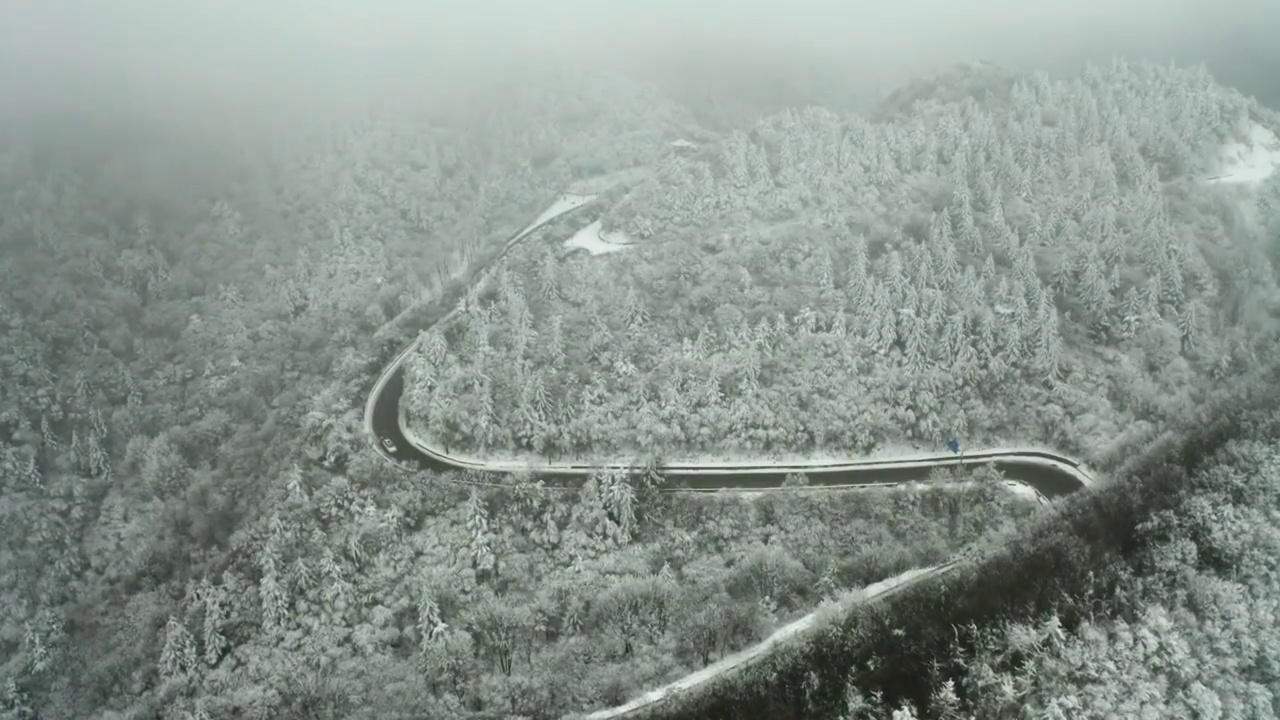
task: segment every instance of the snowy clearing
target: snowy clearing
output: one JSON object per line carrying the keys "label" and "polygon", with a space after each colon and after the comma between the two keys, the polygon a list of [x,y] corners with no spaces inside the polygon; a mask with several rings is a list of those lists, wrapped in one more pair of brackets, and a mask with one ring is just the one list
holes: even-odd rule
{"label": "snowy clearing", "polygon": [[558,216],[587,203],[594,199],[596,195],[567,194],[567,193],[562,195],[521,232],[514,236],[513,240],[519,239]]}
{"label": "snowy clearing", "polygon": [[1236,183],[1256,185],[1268,178],[1280,164],[1280,141],[1275,132],[1257,123],[1251,123],[1248,138],[1243,142],[1234,142],[1224,145],[1220,152],[1219,159],[1220,166],[1218,174],[1207,179],[1212,183]]}
{"label": "snowy clearing", "polygon": [[591,255],[597,255],[625,250],[632,242],[625,234],[616,232],[612,233],[602,232],[602,222],[598,220],[581,229],[572,237],[564,242],[564,247],[586,249]]}

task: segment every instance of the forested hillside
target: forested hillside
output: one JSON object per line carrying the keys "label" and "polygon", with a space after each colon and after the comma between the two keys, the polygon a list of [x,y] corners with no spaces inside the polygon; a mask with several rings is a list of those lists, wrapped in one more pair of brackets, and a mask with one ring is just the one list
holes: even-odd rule
{"label": "forested hillside", "polygon": [[1280,378],[1275,367],[1248,377],[1175,425],[1171,433],[1116,468],[1107,487],[1064,500],[1061,507],[987,557],[939,579],[917,584],[888,602],[854,608],[805,646],[777,653],[750,670],[627,720],[729,717],[766,720],[980,720],[1010,718],[1223,718],[1261,720],[1280,715],[1280,532],[1274,519],[1280,511]]}
{"label": "forested hillside", "polygon": [[1240,188],[1202,182],[1216,172],[1218,148],[1256,123],[1280,127],[1275,114],[1215,82],[1204,70],[1118,62],[1071,77],[1018,76],[984,65],[968,66],[895,92],[875,119],[812,108],[783,112],[686,157],[670,157],[651,178],[602,209],[604,221],[638,240],[627,252],[558,264],[551,249],[534,245],[514,255],[458,323],[434,330],[410,368],[409,417],[426,442],[468,454],[523,454],[540,457],[746,456],[810,452],[861,453],[885,444],[938,444],[955,435],[973,443],[1042,442],[1097,459],[1120,434],[1185,414],[1211,384],[1251,366],[1274,343],[1278,288],[1259,224]]}
{"label": "forested hillside", "polygon": [[[41,122],[7,116],[0,140],[0,579],[0,706],[20,717],[287,717],[304,692],[292,683],[325,670],[324,651],[341,657],[353,624],[339,613],[307,631],[325,650],[287,645],[306,612],[284,600],[303,579],[326,577],[325,588],[344,587],[380,557],[367,533],[397,532],[420,519],[369,449],[358,424],[363,393],[382,358],[370,341],[378,327],[425,296],[470,256],[494,247],[539,212],[578,173],[582,157],[617,168],[645,162],[667,149],[649,139],[684,121],[680,108],[621,78],[546,66],[505,83],[471,86],[467,103],[441,105],[430,98],[397,96],[339,114],[324,106],[303,126],[298,107],[286,119],[257,117],[215,137],[166,116],[138,114]],[[324,516],[301,530],[315,554],[332,545],[331,555],[275,566],[271,519],[287,503],[291,486],[325,497]],[[289,608],[285,634],[275,633],[277,607]],[[234,701],[191,704],[204,694],[234,696]],[[344,597],[366,614],[375,603]],[[234,686],[216,683],[237,667]],[[268,654],[261,645],[295,649]]]}
{"label": "forested hillside", "polygon": [[[469,64],[419,84],[417,69],[343,97],[335,76],[284,102],[237,106],[215,93],[188,100],[199,121],[98,91],[92,114],[4,112],[0,127],[0,714],[17,718],[545,720],[622,701],[751,644],[782,624],[900,571],[1009,547],[892,605],[854,611],[839,629],[779,654],[748,687],[717,685],[664,712],[678,716],[881,717],[906,706],[935,718],[1018,716],[1015,701],[1070,717],[1138,714],[1134,701],[1162,716],[1264,717],[1276,708],[1274,486],[1274,376],[1239,388],[1203,424],[1178,423],[1221,387],[1257,369],[1274,350],[1280,180],[1256,190],[1203,184],[1218,145],[1255,122],[1280,129],[1280,118],[1193,70],[1119,64],[1062,80],[971,66],[905,88],[867,117],[810,107],[773,114],[749,128],[734,123],[815,92],[782,84],[747,103],[689,107],[631,77],[550,62],[502,68],[497,82]],[[1053,512],[1011,492],[987,469],[937,475],[929,486],[818,492],[797,475],[780,492],[733,496],[676,494],[657,471],[599,474],[557,491],[530,475],[412,471],[386,463],[363,432],[361,412],[379,370],[417,335],[416,315],[439,317],[467,292],[462,320],[430,333],[411,363],[404,405],[427,441],[469,454],[636,457],[839,453],[843,458],[895,443],[1044,441],[1098,463],[1124,482]],[[637,241],[616,255],[565,254],[554,226],[521,245],[482,286],[471,287],[479,265],[571,185],[627,176],[573,221],[600,221]],[[1129,468],[1118,462],[1167,428],[1172,437]],[[696,137],[689,153],[668,142]]]}

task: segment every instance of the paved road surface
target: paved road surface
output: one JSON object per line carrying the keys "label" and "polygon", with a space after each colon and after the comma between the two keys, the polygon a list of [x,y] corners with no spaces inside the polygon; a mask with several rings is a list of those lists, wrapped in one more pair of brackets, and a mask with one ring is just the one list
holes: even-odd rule
{"label": "paved road surface", "polygon": [[[723,488],[749,490],[781,486],[789,471],[805,471],[811,485],[897,484],[927,480],[934,467],[956,464],[959,460],[948,454],[909,460],[859,461],[852,459],[847,463],[827,463],[775,471],[767,465],[744,465],[739,473],[727,468],[669,468],[662,473],[673,486],[710,490]],[[1025,483],[1051,499],[1072,493],[1082,487],[1078,463],[1068,458],[1041,451],[1018,451],[1014,454],[986,451],[965,453],[963,464],[974,465],[989,462],[1009,479]],[[393,453],[380,446],[379,451],[395,460],[424,470],[443,471],[473,468],[470,463],[453,462],[446,456],[415,447],[404,434],[399,424],[399,407],[404,381],[403,366],[392,371],[373,403],[372,428],[377,439],[388,438],[396,445]],[[539,474],[548,485],[580,483],[583,473],[597,470],[593,466],[576,465]]]}
{"label": "paved road surface", "polygon": [[[791,472],[805,472],[811,485],[886,485],[925,481],[933,469],[957,464],[972,465],[990,463],[1010,480],[1022,482],[1052,500],[1093,484],[1086,470],[1070,458],[1037,448],[967,452],[961,457],[943,454],[904,459],[828,461],[796,464],[746,463],[739,466],[711,465],[666,465],[661,472],[673,487],[702,491],[727,489],[748,491],[779,487]],[[381,455],[404,467],[439,472],[462,469],[510,472],[509,464],[488,465],[483,461],[456,458],[407,438],[400,423],[400,403],[404,388],[404,359],[411,352],[412,344],[385,368],[366,403],[366,427]],[[658,690],[621,707],[590,713],[591,719],[622,718],[646,706],[666,700],[717,675],[734,670],[765,654],[777,639],[763,643]],[[583,476],[609,466],[562,464],[539,469],[538,474],[547,485],[575,485]],[[879,597],[950,569],[955,562],[913,571],[909,579],[862,593],[861,602]],[[492,263],[500,259],[542,224],[582,205],[577,205],[557,214],[544,213],[535,224],[512,236]],[[783,629],[789,635],[809,626],[815,615],[810,615]],[[430,325],[446,320],[454,313],[441,311]]]}

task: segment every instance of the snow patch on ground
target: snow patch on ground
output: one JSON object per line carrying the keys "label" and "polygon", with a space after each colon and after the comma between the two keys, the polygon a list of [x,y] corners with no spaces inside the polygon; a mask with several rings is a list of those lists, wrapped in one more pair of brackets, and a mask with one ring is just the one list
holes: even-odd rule
{"label": "snow patch on ground", "polygon": [[[713,490],[691,490],[711,494],[725,494],[737,498],[752,499],[776,494],[815,492],[819,493],[864,490],[891,490],[916,491],[932,488],[962,489],[979,485],[981,481],[965,480],[912,480],[887,482],[818,484],[783,487],[765,487],[747,491],[731,488],[720,488]],[[1019,481],[1006,480],[999,484],[1015,494],[1037,500],[1043,497],[1032,488]]]}
{"label": "snow patch on ground", "polygon": [[[734,454],[701,457],[692,461],[667,457],[663,465],[667,470],[683,472],[694,471],[703,476],[726,475],[746,475],[781,472],[805,473],[822,471],[857,470],[867,471],[872,468],[947,467],[960,464],[980,465],[999,456],[1023,455],[1022,461],[1055,468],[1075,476],[1085,487],[1092,488],[1097,482],[1086,464],[1069,465],[1050,458],[1024,456],[1028,453],[1044,453],[1059,456],[1054,450],[1039,445],[997,445],[957,456],[946,451],[930,450],[917,446],[889,446],[855,459],[848,456],[823,453],[787,454],[778,453],[765,456]],[[640,453],[622,454],[615,460],[586,457],[563,457],[554,462],[527,452],[487,449],[483,457],[461,453],[446,453],[430,445],[427,439],[419,435],[408,421],[404,404],[400,409],[400,428],[406,439],[420,451],[458,466],[470,466],[479,471],[512,472],[565,472],[585,474],[608,468],[626,468],[644,456]]]}
{"label": "snow patch on ground", "polygon": [[1007,489],[1015,495],[1037,503],[1047,502],[1047,499],[1032,487],[1024,483],[1015,481],[1005,481],[1004,484]]}
{"label": "snow patch on ground", "polygon": [[[531,223],[508,241],[508,247],[518,243],[535,230],[559,216],[595,199],[596,195],[564,193]],[[373,436],[372,413],[375,401],[391,375],[417,345],[417,339],[398,355],[386,368],[378,380],[366,403],[365,418],[365,429],[369,435]],[[416,308],[410,306],[383,327],[395,326],[402,318]],[[457,314],[458,308],[456,307],[436,324],[442,325]],[[458,277],[466,266],[462,265],[453,272],[453,277]],[[400,426],[406,426],[402,416]],[[383,332],[381,327],[378,332]]]}
{"label": "snow patch on ground", "polygon": [[569,194],[565,193],[559,198],[513,239],[519,239],[558,216],[587,203],[596,198],[596,195]]}
{"label": "snow patch on ground", "polygon": [[1256,185],[1267,179],[1280,164],[1280,141],[1275,132],[1257,123],[1251,123],[1248,135],[1244,141],[1228,143],[1220,149],[1218,174],[1207,179],[1211,183],[1237,183],[1251,185]]}
{"label": "snow patch on ground", "polygon": [[[693,452],[673,452],[663,458],[666,465],[684,468],[690,466],[706,469],[729,468],[735,471],[743,465],[757,464],[772,467],[828,466],[871,461],[931,461],[944,456],[960,459],[943,446],[886,443],[867,453],[853,454],[846,450],[818,449],[808,451],[756,453],[725,451],[717,453]],[[530,452],[503,448],[486,448],[482,455],[468,452],[449,453],[450,459],[470,464],[491,466],[495,469],[515,469],[527,467],[551,467],[567,465],[603,465],[626,464],[645,455],[640,450],[618,451],[613,458],[584,454],[562,456],[553,463]],[[1059,451],[1045,446],[1009,443],[999,438],[970,438],[970,445],[983,447],[979,455],[1042,452],[1057,455]],[[431,451],[425,439],[421,439],[422,449]]]}
{"label": "snow patch on ground", "polygon": [[[717,494],[721,492],[750,501],[769,495],[783,493],[852,491],[867,490],[920,490],[930,487],[941,487],[956,489],[977,485],[972,481],[952,481],[924,482],[916,481],[903,483],[899,482],[823,484],[788,487],[772,487],[745,491],[722,489],[710,494]],[[1005,489],[1017,497],[1039,504],[1046,505],[1051,502],[1033,487],[1019,481],[1007,480],[1000,484]]]}
{"label": "snow patch on ground", "polygon": [[593,255],[597,255],[625,250],[631,243],[631,239],[624,234],[619,232],[607,233],[602,230],[602,222],[598,220],[581,229],[572,237],[564,242],[564,247],[569,248],[578,248],[585,249]]}

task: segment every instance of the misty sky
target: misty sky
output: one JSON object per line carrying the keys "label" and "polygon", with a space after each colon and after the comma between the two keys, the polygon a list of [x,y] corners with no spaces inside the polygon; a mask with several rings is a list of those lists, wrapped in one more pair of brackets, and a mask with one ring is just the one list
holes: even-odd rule
{"label": "misty sky", "polygon": [[[1206,57],[1215,73],[1245,75],[1265,63],[1279,70],[1269,28],[1280,27],[1280,2],[1267,0],[1041,0],[1019,3],[966,0],[899,0],[874,3],[833,0],[473,0],[412,2],[408,0],[272,0],[268,2],[209,0],[67,2],[63,0],[10,0],[0,5],[0,82],[6,114],[47,101],[73,105],[80,96],[112,94],[105,102],[123,106],[158,102],[160,97],[273,98],[281,92],[350,93],[372,73],[400,72],[449,76],[459,66],[438,59],[441,53],[479,60],[497,70],[520,63],[530,52],[555,51],[624,67],[642,66],[651,58],[711,57],[723,65],[791,58],[871,69],[889,84],[936,65],[977,58],[1015,66],[1056,67],[1117,52],[1183,60]],[[1265,96],[1261,85],[1243,89]]]}

